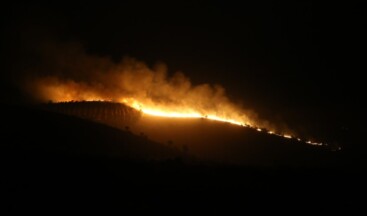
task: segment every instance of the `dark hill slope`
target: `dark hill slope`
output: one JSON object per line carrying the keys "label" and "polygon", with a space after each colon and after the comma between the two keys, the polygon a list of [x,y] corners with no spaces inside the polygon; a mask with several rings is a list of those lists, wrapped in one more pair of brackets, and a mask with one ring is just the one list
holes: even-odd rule
{"label": "dark hill slope", "polygon": [[164,159],[173,158],[179,156],[179,151],[167,147],[149,140],[145,137],[135,135],[127,131],[123,131],[101,124],[66,115],[45,111],[33,109],[16,107],[2,107],[3,116],[2,120],[3,140],[1,147],[16,153],[34,154],[38,155],[43,154],[50,154],[81,155],[103,157],[113,157],[129,159]]}
{"label": "dark hill slope", "polygon": [[152,139],[166,144],[170,140],[174,145],[187,147],[188,152],[198,157],[237,164],[259,166],[282,167],[293,167],[302,166],[306,167],[321,166],[333,166],[341,152],[333,152],[326,147],[314,146],[292,139],[285,138],[269,134],[264,131],[260,132],[254,129],[206,119],[177,119],[149,116],[143,114],[137,123],[133,126],[132,130],[141,131]]}
{"label": "dark hill slope", "polygon": [[[365,192],[365,178],[361,169],[324,168],[284,167],[273,168],[234,166],[213,164],[184,163],[178,158],[179,152],[137,136],[102,125],[68,116],[26,108],[1,106],[2,124],[1,158],[3,162],[1,169],[2,177],[1,192],[5,209],[13,213],[20,212],[68,213],[77,211],[83,213],[100,211],[104,214],[109,211],[125,214],[135,214],[143,212],[175,215],[179,213],[190,214],[198,209],[204,209],[206,213],[224,210],[226,215],[232,211],[241,212],[272,210],[292,213],[294,208],[303,212],[327,209],[328,214],[333,207],[338,210],[342,207],[357,210],[363,199],[359,199]],[[146,160],[151,158],[168,160]]]}
{"label": "dark hill slope", "polygon": [[126,130],[127,128],[136,134],[141,134],[148,137],[153,140],[184,151],[201,159],[225,163],[255,166],[280,167],[323,167],[338,166],[339,162],[340,152],[332,152],[329,148],[309,145],[304,142],[300,142],[295,139],[288,139],[264,132],[260,132],[252,128],[241,127],[226,123],[204,119],[176,118],[169,118],[157,117],[143,114],[131,108],[119,103],[105,102],[93,101],[95,102],[72,102],[51,104],[44,104],[42,107],[54,112],[58,112],[91,120]]}

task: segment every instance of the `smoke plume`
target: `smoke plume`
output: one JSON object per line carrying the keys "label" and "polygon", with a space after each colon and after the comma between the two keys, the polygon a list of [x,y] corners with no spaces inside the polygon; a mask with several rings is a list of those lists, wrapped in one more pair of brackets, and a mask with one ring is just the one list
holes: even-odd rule
{"label": "smoke plume", "polygon": [[26,92],[30,93],[34,99],[44,102],[49,101],[57,102],[64,101],[84,101],[100,100],[122,102],[139,109],[149,108],[174,113],[197,113],[203,116],[218,116],[225,119],[235,120],[241,124],[267,128],[274,130],[275,127],[266,122],[258,119],[256,113],[232,103],[226,95],[224,88],[218,85],[203,84],[193,85],[188,77],[179,71],[169,76],[166,64],[159,63],[151,68],[142,62],[130,57],[125,57],[117,63],[108,58],[91,55],[87,54],[79,44],[67,44],[48,43],[41,46],[39,56],[40,62],[32,67],[32,76],[27,77],[24,84]]}

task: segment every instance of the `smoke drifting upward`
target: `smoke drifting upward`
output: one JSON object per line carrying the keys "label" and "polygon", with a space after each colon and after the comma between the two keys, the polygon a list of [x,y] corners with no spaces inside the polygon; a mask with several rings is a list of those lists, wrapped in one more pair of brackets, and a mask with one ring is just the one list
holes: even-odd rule
{"label": "smoke drifting upward", "polygon": [[218,85],[203,84],[193,85],[183,73],[178,72],[172,75],[168,75],[167,65],[163,64],[158,64],[151,68],[144,63],[133,58],[125,57],[118,64],[107,58],[89,55],[77,44],[68,45],[49,44],[42,46],[40,55],[42,60],[33,70],[31,74],[36,74],[36,76],[26,78],[25,90],[30,93],[36,100],[57,102],[66,101],[78,101],[83,100],[87,101],[98,100],[121,102],[149,114],[176,117],[207,117],[211,119],[216,119],[242,125],[248,125],[275,130],[284,135],[284,128],[277,128],[265,121],[259,120],[253,111],[246,110],[230,101],[225,92],[224,88]]}

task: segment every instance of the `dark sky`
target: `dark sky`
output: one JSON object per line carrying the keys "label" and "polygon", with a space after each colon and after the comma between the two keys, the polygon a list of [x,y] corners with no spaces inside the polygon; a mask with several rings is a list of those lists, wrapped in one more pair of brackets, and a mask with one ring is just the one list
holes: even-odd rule
{"label": "dark sky", "polygon": [[[63,41],[75,41],[82,44],[90,54],[110,57],[117,61],[122,57],[128,55],[153,65],[157,61],[165,62],[171,72],[179,70],[188,75],[195,84],[204,83],[220,84],[225,87],[229,96],[235,101],[242,101],[244,105],[255,110],[264,118],[279,119],[294,127],[306,127],[321,131],[330,130],[337,134],[342,127],[350,128],[354,124],[359,124],[362,111],[361,104],[364,81],[356,66],[361,57],[357,54],[358,46],[357,38],[361,29],[357,22],[358,18],[350,7],[343,4],[335,5],[321,4],[317,1],[255,1],[251,3],[231,3],[227,1],[213,1],[202,3],[184,1],[180,2],[174,1],[168,4],[154,1],[148,4],[136,1],[129,3],[125,1],[110,3],[103,1],[93,3],[88,1],[68,3],[63,2],[42,4],[34,3],[15,3],[3,8],[2,22],[3,26],[2,43],[5,53],[5,78],[2,87],[12,89],[11,84],[5,80],[19,76],[13,66],[23,63],[19,59],[31,58],[24,47],[37,46],[37,42],[29,46],[28,42],[51,38]],[[17,94],[9,90],[5,94],[4,98],[11,98]]]}

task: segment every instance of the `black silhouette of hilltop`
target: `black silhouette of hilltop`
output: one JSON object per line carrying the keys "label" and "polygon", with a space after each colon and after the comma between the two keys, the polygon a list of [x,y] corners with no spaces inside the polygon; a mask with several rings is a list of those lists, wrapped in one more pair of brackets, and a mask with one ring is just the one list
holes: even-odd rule
{"label": "black silhouette of hilltop", "polygon": [[145,136],[138,136],[128,131],[124,131],[102,124],[67,115],[31,108],[13,107],[6,107],[3,111],[4,115],[2,123],[6,125],[4,133],[8,141],[3,143],[2,147],[10,151],[15,151],[24,150],[27,154],[31,153],[39,155],[46,154],[60,154],[74,156],[82,155],[96,157],[112,157],[127,159],[147,160],[154,159],[158,160],[179,157],[179,151],[154,142],[150,140]]}
{"label": "black silhouette of hilltop", "polygon": [[[151,186],[151,181],[155,182],[155,163],[164,169],[172,170],[171,166],[179,166],[185,161],[191,160],[188,155],[183,153],[177,149],[168,147],[150,140],[145,136],[138,136],[128,131],[124,131],[95,122],[71,116],[32,107],[25,107],[1,105],[2,121],[2,141],[0,146],[1,157],[3,162],[2,173],[4,182],[2,195],[6,198],[5,204],[10,211],[19,210],[26,212],[44,209],[58,211],[64,209],[69,210],[73,207],[87,206],[96,199],[95,195],[101,195],[113,190],[124,191],[124,196],[128,196],[143,189]],[[86,200],[90,196],[95,198]]]}
{"label": "black silhouette of hilltop", "polygon": [[284,167],[295,167],[302,166],[304,167],[339,166],[339,159],[340,153],[330,151],[331,149],[327,147],[313,146],[303,142],[299,142],[296,138],[291,139],[269,134],[265,131],[259,132],[255,128],[241,127],[227,123],[215,121],[204,118],[200,119],[180,118],[165,118],[146,115],[134,109],[123,104],[110,102],[97,101],[85,102],[72,101],[63,103],[51,103],[42,105],[43,108],[54,112],[61,113],[99,122],[108,125],[124,130],[128,129],[136,134],[146,136],[156,141],[189,153],[200,159],[220,162],[224,163],[248,165],[253,166]]}
{"label": "black silhouette of hilltop", "polygon": [[[338,154],[339,166],[279,166],[275,167],[261,166],[242,166],[194,161],[187,158],[193,149],[183,152],[149,140],[144,136],[137,136],[128,131],[123,131],[91,121],[61,114],[32,108],[9,106],[4,105],[0,107],[3,114],[1,123],[2,127],[1,157],[3,161],[2,176],[3,185],[2,196],[6,198],[3,202],[11,212],[31,212],[35,211],[54,212],[73,212],[79,210],[86,212],[107,211],[111,210],[123,213],[134,213],[158,211],[162,213],[192,213],[194,208],[204,209],[208,212],[216,212],[218,209],[262,212],[265,206],[279,210],[288,205],[294,208],[310,210],[324,209],[337,202],[339,206],[347,206],[352,202],[354,206],[358,201],[354,193],[364,193],[366,188],[362,170],[357,166],[349,166],[344,162],[353,159],[349,155]],[[312,150],[306,154],[310,160],[320,157]],[[199,124],[208,124],[214,127],[225,128],[205,120]],[[270,155],[278,150],[274,148],[270,149],[262,149]],[[254,134],[252,139],[266,139],[260,132],[257,138]],[[291,159],[294,155],[280,154]],[[267,145],[260,145],[258,152]],[[233,130],[238,127],[227,126]],[[229,143],[230,148],[237,145]],[[266,156],[262,155],[259,159],[263,160]]]}

